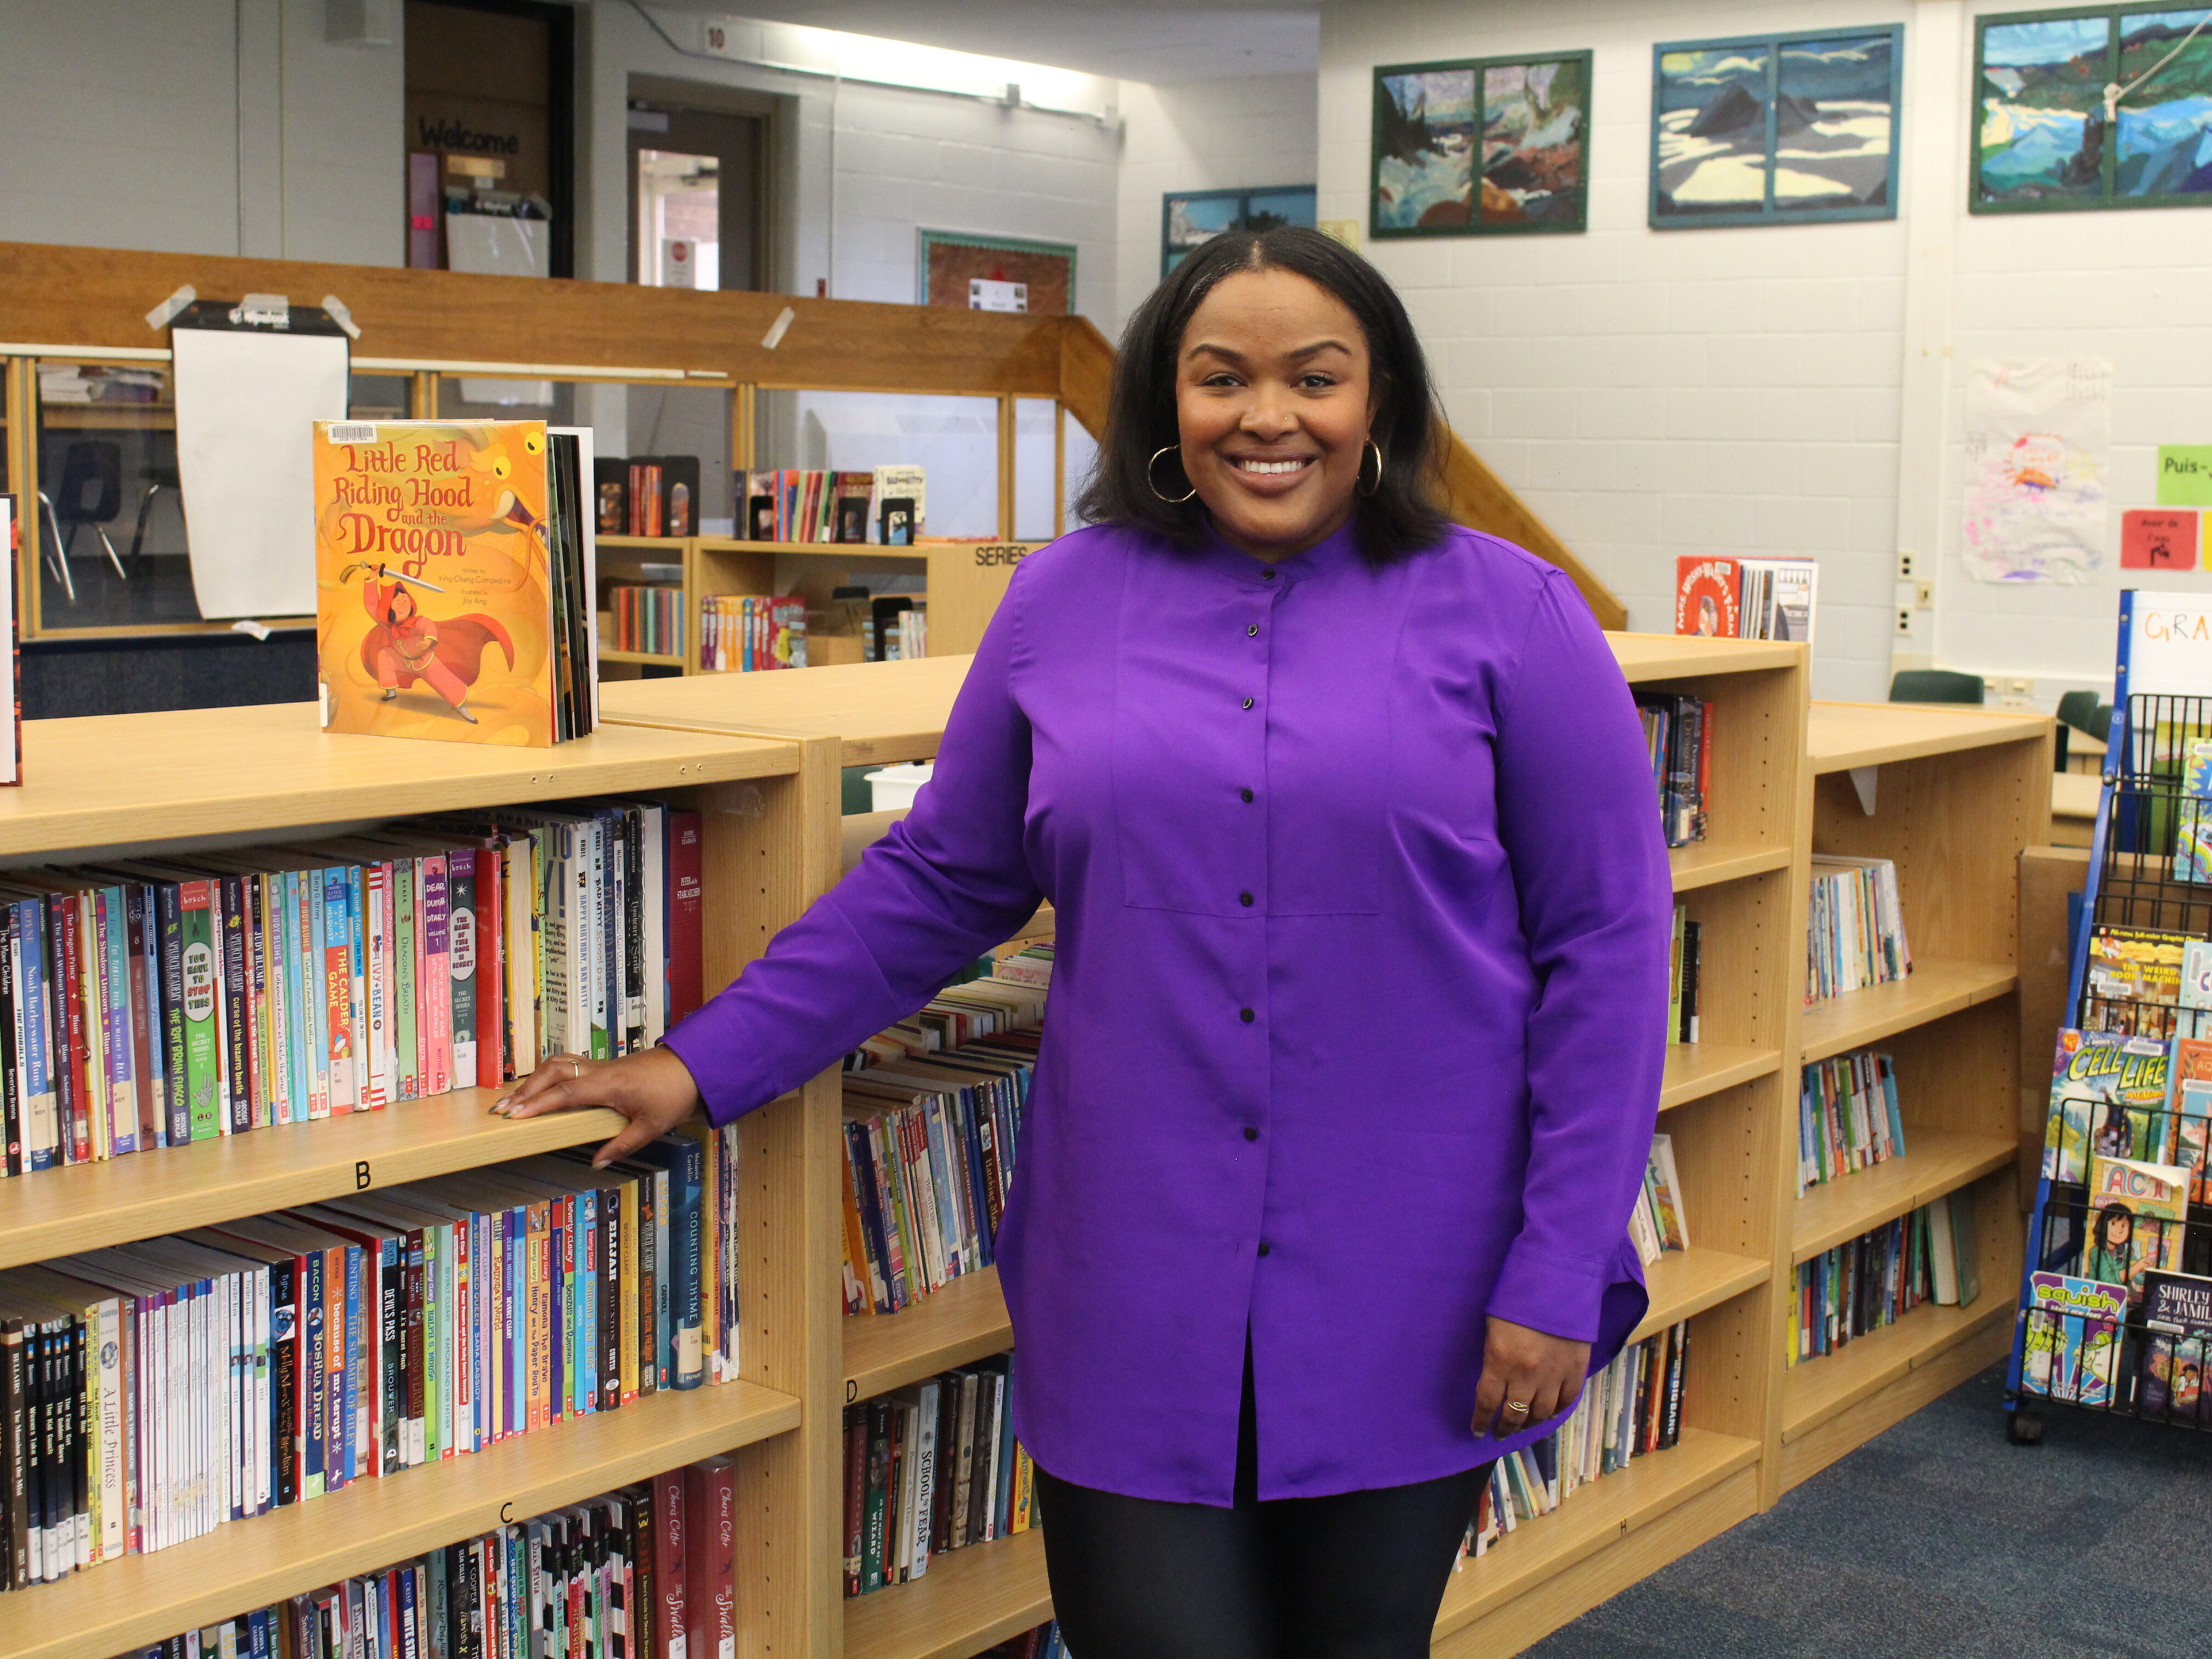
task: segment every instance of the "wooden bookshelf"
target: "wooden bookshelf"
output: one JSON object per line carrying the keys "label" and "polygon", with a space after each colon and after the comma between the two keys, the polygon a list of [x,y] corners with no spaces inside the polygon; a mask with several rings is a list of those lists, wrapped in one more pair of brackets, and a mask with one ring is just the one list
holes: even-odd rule
{"label": "wooden bookshelf", "polygon": [[1973,1374],[2008,1341],[2024,1232],[2012,1171],[2018,1159],[2017,866],[2021,849],[2048,841],[2053,724],[2043,716],[1969,708],[1816,702],[1809,718],[1807,817],[1813,851],[1894,860],[1914,969],[1904,981],[1827,1000],[1805,1012],[1802,1057],[1808,1062],[1871,1045],[1893,1054],[1908,1155],[1796,1194],[1794,1158],[1787,1187],[1791,1267],[1962,1187],[1972,1186],[1981,1291],[1963,1309],[1926,1305],[1828,1355],[1801,1361],[1784,1376],[1782,1424],[1765,1474],[1772,1492],[1793,1486]]}
{"label": "wooden bookshelf", "polygon": [[191,1541],[91,1568],[68,1579],[7,1595],[0,1624],[0,1659],[81,1659],[151,1643],[490,1529],[505,1519],[520,1519],[580,1501],[697,1458],[741,1449],[798,1427],[801,1404],[791,1395],[740,1382],[659,1395],[517,1437],[472,1455],[358,1482],[336,1493],[225,1526]]}
{"label": "wooden bookshelf", "polygon": [[[203,1538],[0,1597],[0,1659],[112,1652],[227,1617],[717,1452],[733,1452],[748,1516],[738,1537],[738,1597],[783,1651],[827,1659],[838,1646],[836,1587],[783,1569],[793,1552],[832,1549],[837,1516],[820,1432],[837,1441],[836,1327],[806,1314],[836,1294],[837,1260],[823,1218],[837,1213],[835,1079],[817,1080],[744,1120],[741,1380],[665,1395],[216,1528]],[[706,982],[720,988],[836,878],[837,744],[616,725],[547,750],[323,733],[311,704],[26,722],[24,785],[0,793],[0,855],[13,867],[106,855],[253,846],[361,828],[404,815],[643,793],[701,811]],[[12,1265],[599,1139],[619,1120],[599,1110],[514,1123],[487,1114],[496,1091],[467,1088],[428,1099],[0,1181],[0,1265]]]}
{"label": "wooden bookshelf", "polygon": [[[1803,943],[1806,651],[1796,645],[1611,635],[1616,658],[1638,687],[1692,692],[1717,705],[1710,840],[1670,854],[1675,884],[1709,939],[1703,1042],[1669,1048],[1662,1094],[1698,1249],[1666,1255],[1648,1271],[1650,1308],[1638,1338],[1686,1319],[1693,1324],[1682,1443],[1577,1492],[1558,1514],[1522,1528],[1456,1578],[1439,1626],[1438,1651],[1511,1652],[1495,1639],[1522,1644],[1759,1508],[1763,1462],[1780,1426],[1781,1328],[1776,1285],[1790,1247],[1780,1186],[1785,1156],[1793,1170]],[[602,688],[607,719],[660,728],[834,740],[844,766],[922,760],[934,755],[968,662],[943,658],[783,674],[627,683]],[[937,1558],[924,1580],[847,1602],[843,1626],[848,1655],[960,1659],[1050,1616],[1039,1542],[1027,1535]],[[1008,1347],[1013,1340],[994,1273],[962,1279],[892,1316],[841,1316],[844,1398],[854,1402]],[[846,863],[886,829],[894,815],[870,814],[842,825]],[[834,1547],[817,1569],[828,1580],[839,1571]],[[1050,927],[1042,913],[1024,934]]]}

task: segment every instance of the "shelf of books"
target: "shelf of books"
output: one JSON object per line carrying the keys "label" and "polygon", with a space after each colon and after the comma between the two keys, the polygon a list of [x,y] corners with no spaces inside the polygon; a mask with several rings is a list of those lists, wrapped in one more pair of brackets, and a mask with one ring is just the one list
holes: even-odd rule
{"label": "shelf of books", "polygon": [[[1781,1329],[1775,1285],[1790,1244],[1775,1202],[1794,1093],[1802,876],[1799,858],[1806,696],[1802,647],[1620,635],[1613,645],[1655,734],[1655,805],[1668,822],[1680,908],[1674,1030],[1662,1102],[1668,1235],[1650,1239],[1650,1310],[1605,1401],[1620,1409],[1665,1384],[1674,1395],[1665,1430],[1649,1410],[1627,1437],[1647,1449],[1562,1502],[1552,1499],[1462,1565],[1439,1626],[1439,1651],[1510,1651],[1759,1507],[1759,1465],[1778,1406]],[[838,739],[845,766],[921,760],[933,756],[967,663],[939,658],[737,680],[659,680],[604,687],[604,718],[660,727]],[[961,1659],[1049,1615],[1037,1540],[1023,1533],[931,1559],[926,1574],[847,1602],[847,1653]],[[911,1296],[896,1310],[843,1318],[844,1395],[849,1405],[969,1366],[1012,1341],[994,1273],[988,1267]],[[872,1110],[848,1087],[847,1117]]]}
{"label": "shelf of books", "polygon": [[118,1652],[363,1575],[719,1453],[765,1524],[737,1528],[732,1591],[793,1653],[835,1652],[835,1595],[775,1566],[799,1548],[832,1547],[835,1501],[809,1435],[836,1419],[835,1346],[804,1310],[836,1294],[811,1207],[836,1176],[834,1137],[806,1133],[834,1108],[835,1082],[819,1079],[726,1131],[686,1130],[602,1171],[579,1154],[617,1121],[604,1111],[514,1122],[489,1111],[503,1082],[556,1050],[616,1054],[643,1044],[735,972],[836,876],[836,744],[612,725],[547,750],[325,733],[309,704],[26,723],[26,782],[0,799],[0,1060],[9,1178],[0,1180],[0,1412],[9,1480],[0,1659]]}
{"label": "shelf of books", "polygon": [[2002,1289],[2017,1280],[2023,1232],[2012,1171],[2018,1155],[2016,872],[2021,849],[2047,840],[2051,723],[2041,716],[1966,708],[1814,703],[1809,723],[1811,830],[1806,979],[1812,998],[1802,1021],[1799,1157],[1793,1172],[1780,1438],[1771,1478],[1786,1490],[1942,1393],[2001,1353],[2010,1329]]}

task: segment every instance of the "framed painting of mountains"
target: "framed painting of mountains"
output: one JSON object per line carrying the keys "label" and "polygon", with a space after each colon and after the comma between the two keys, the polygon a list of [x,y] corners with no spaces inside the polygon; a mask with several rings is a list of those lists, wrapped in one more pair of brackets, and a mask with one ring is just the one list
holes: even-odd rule
{"label": "framed painting of mountains", "polygon": [[1974,106],[1979,116],[1972,153],[1969,207],[1978,213],[2212,204],[2212,11],[2109,6],[1977,18]]}
{"label": "framed painting of mountains", "polygon": [[1895,217],[1903,26],[1885,25],[1655,46],[1650,223],[1656,229]]}
{"label": "framed painting of mountains", "polygon": [[1583,231],[1587,221],[1591,53],[1577,52],[1382,67],[1375,71],[1370,234],[1376,238]]}

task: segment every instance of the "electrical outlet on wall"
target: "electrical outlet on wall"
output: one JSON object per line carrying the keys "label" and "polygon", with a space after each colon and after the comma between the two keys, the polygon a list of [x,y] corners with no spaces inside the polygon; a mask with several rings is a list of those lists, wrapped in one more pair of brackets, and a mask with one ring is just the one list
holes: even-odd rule
{"label": "electrical outlet on wall", "polygon": [[1901,635],[1909,635],[1913,632],[1914,611],[1910,606],[1901,606],[1897,610],[1895,632]]}
{"label": "electrical outlet on wall", "polygon": [[1911,581],[1916,580],[1916,555],[1911,550],[1900,550],[1898,555],[1897,580]]}

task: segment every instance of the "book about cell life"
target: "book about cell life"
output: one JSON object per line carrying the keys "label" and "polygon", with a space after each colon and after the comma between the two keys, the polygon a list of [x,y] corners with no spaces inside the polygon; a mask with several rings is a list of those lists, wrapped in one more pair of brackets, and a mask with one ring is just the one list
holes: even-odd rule
{"label": "book about cell life", "polygon": [[580,482],[590,474],[589,434],[550,430],[541,422],[318,422],[315,437],[319,668],[325,727],[334,732],[543,747],[590,731],[596,722],[595,643],[591,634],[593,547]]}

